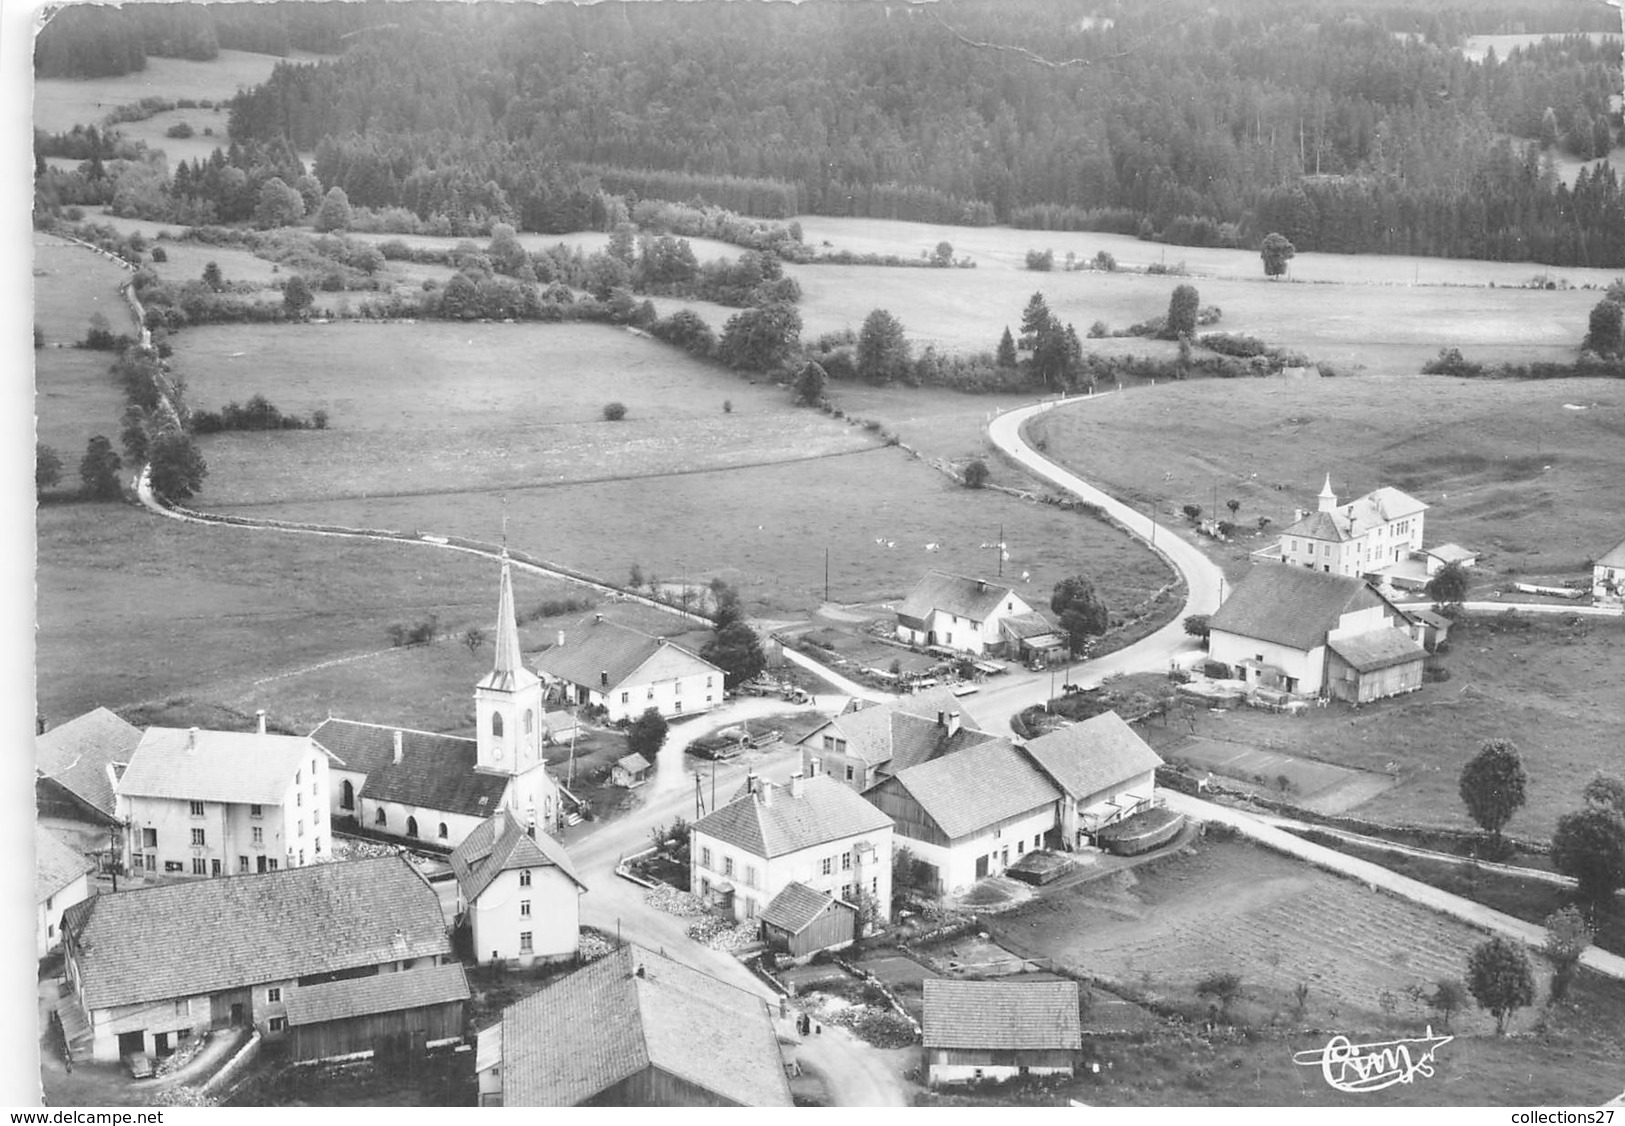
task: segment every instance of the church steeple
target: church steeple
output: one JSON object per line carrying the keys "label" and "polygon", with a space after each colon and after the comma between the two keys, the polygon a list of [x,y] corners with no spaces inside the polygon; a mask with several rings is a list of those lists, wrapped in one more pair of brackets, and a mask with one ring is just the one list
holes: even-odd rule
{"label": "church steeple", "polygon": [[511,565],[505,548],[501,558],[501,570],[495,651],[492,680],[511,682],[514,673],[524,671],[518,632],[511,576]]}
{"label": "church steeple", "polygon": [[1319,495],[1318,511],[1323,512],[1333,512],[1337,507],[1337,497],[1333,489],[1328,472],[1324,485]]}
{"label": "church steeple", "polygon": [[541,764],[541,728],[544,701],[541,680],[523,665],[511,575],[511,566],[505,547],[501,557],[498,612],[494,642],[493,668],[475,687],[479,768],[519,775]]}

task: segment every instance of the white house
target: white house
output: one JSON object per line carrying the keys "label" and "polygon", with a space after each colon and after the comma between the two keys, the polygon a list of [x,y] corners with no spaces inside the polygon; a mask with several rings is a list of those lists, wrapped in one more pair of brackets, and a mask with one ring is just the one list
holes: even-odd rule
{"label": "white house", "polygon": [[897,610],[897,638],[912,645],[950,649],[976,655],[998,649],[1006,642],[1000,625],[1005,619],[1033,614],[1033,609],[1009,586],[931,569],[916,585]]}
{"label": "white house", "polygon": [[477,826],[450,855],[449,861],[458,884],[458,915],[467,921],[476,958],[480,962],[515,962],[522,966],[574,957],[579,943],[579,896],[587,890],[561,844],[545,833],[527,827],[508,809]]}
{"label": "white house", "polygon": [[117,783],[117,794],[127,813],[127,853],[134,876],[219,876],[299,867],[325,859],[330,851],[328,754],[307,737],[266,734],[262,712],[258,731],[246,733],[153,727],[146,731]]}
{"label": "white house", "polygon": [[805,775],[825,774],[861,793],[888,773],[998,738],[984,730],[947,688],[903,698],[894,703],[844,712],[818,727],[799,740],[802,768]]}
{"label": "white house", "polygon": [[797,773],[781,788],[750,774],[744,790],[732,801],[692,824],[690,889],[710,901],[726,906],[737,920],[752,919],[792,881],[856,905],[863,894],[874,898],[881,918],[889,918],[891,890],[892,821],[850,788],[825,775],[807,777]]}
{"label": "white house", "polygon": [[[1362,579],[1265,562],[1254,567],[1210,619],[1209,650],[1211,659],[1234,668],[1250,685],[1277,687],[1297,695],[1317,695],[1324,691],[1351,699],[1370,699],[1374,682],[1364,678],[1381,673],[1380,680],[1401,690],[1420,684],[1425,651],[1411,636],[1409,618]],[[1333,671],[1334,651],[1340,642],[1359,637],[1361,644],[1340,646],[1347,651]]]}
{"label": "white house", "polygon": [[1594,600],[1598,605],[1618,606],[1625,602],[1625,540],[1623,540],[1594,562],[1592,589]]}
{"label": "white house", "polygon": [[610,722],[635,718],[651,707],[667,718],[706,711],[724,702],[724,671],[684,648],[665,640],[606,620],[598,613],[570,631],[559,631],[558,642],[535,659],[536,670],[548,684],[561,686],[567,702],[604,708]]}
{"label": "white house", "polygon": [[82,854],[45,829],[35,826],[36,864],[36,935],[37,957],[42,958],[61,944],[61,923],[64,911],[90,896],[89,872],[95,865]]}
{"label": "white house", "polygon": [[862,796],[894,822],[897,848],[905,848],[930,870],[924,885],[936,894],[951,894],[986,876],[998,874],[1031,850],[1041,849],[1057,827],[1062,791],[1010,741],[1001,739],[904,769],[876,784]]}
{"label": "white house", "polygon": [[1299,513],[1292,524],[1281,532],[1278,545],[1280,561],[1325,573],[1349,577],[1373,574],[1409,559],[1413,552],[1421,552],[1426,504],[1392,487],[1383,487],[1346,504],[1339,504],[1328,474],[1315,513]]}
{"label": "white house", "polygon": [[334,756],[333,817],[354,817],[359,826],[382,834],[453,848],[499,810],[511,810],[527,825],[533,818],[545,831],[556,826],[561,813],[559,788],[545,768],[544,692],[541,680],[523,666],[515,613],[509,560],[502,560],[493,668],[474,688],[477,731],[474,739],[341,719],[325,720],[310,737]]}
{"label": "white house", "polygon": [[1163,761],[1117,713],[1109,711],[1092,718],[1039,736],[1024,745],[1024,752],[1061,792],[1059,819],[1061,845],[1068,849],[1086,844],[1098,831],[1154,803],[1155,770]]}

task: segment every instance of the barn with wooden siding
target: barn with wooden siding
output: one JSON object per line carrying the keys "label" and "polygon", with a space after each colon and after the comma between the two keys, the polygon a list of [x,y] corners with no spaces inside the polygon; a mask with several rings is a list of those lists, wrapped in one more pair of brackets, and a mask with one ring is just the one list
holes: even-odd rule
{"label": "barn with wooden siding", "polygon": [[1073,1074],[1082,1046],[1078,983],[1072,981],[1014,982],[926,979],[924,985],[923,1051],[930,1084],[1009,1079],[1028,1075]]}
{"label": "barn with wooden siding", "polygon": [[821,950],[845,947],[855,940],[858,924],[858,913],[856,907],[825,892],[816,890],[798,882],[791,882],[760,912],[761,936],[769,947],[798,959],[808,957]]}
{"label": "barn with wooden siding", "polygon": [[463,967],[455,962],[436,966],[294,987],[287,998],[287,1023],[291,1060],[320,1060],[366,1052],[390,1053],[390,1048],[408,1045],[419,1052],[427,1045],[461,1038],[464,1034],[465,1006],[471,995]]}
{"label": "barn with wooden siding", "polygon": [[1421,687],[1426,650],[1403,629],[1390,628],[1378,631],[1329,640],[1327,684],[1332,696],[1353,703],[1364,703],[1416,690]]}

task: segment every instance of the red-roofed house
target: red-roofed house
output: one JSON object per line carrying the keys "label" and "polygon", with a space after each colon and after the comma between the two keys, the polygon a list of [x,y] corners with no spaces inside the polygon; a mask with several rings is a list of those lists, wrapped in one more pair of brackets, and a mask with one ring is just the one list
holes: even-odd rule
{"label": "red-roofed house", "polygon": [[1000,648],[1006,643],[1000,624],[1007,618],[1031,615],[1034,611],[1010,586],[931,569],[916,585],[897,610],[897,637],[912,645],[953,649],[976,655]]}
{"label": "red-roofed house", "polygon": [[892,821],[851,789],[824,774],[807,778],[798,773],[782,788],[750,775],[743,794],[692,824],[690,890],[723,907],[739,920],[754,918],[793,881],[856,905],[861,894],[873,897],[882,918],[890,917]]}
{"label": "red-roofed house", "polygon": [[706,711],[721,704],[724,698],[724,672],[681,646],[593,615],[571,631],[560,631],[558,643],[536,657],[535,666],[545,682],[563,686],[568,702],[604,708],[609,721],[635,718],[651,707],[668,717]]}
{"label": "red-roofed house", "polygon": [[458,914],[469,925],[475,956],[481,962],[515,962],[522,965],[573,958],[579,945],[579,897],[586,889],[562,845],[545,833],[527,829],[511,811],[505,810],[476,827],[448,858],[458,885]]}

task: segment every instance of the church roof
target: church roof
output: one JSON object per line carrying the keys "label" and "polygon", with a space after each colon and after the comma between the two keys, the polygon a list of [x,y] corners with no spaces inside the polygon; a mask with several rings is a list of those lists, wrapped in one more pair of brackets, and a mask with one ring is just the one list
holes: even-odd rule
{"label": "church roof", "polygon": [[536,683],[539,678],[523,666],[512,585],[510,562],[505,549],[502,556],[493,668],[479,683],[479,688],[511,692]]}

